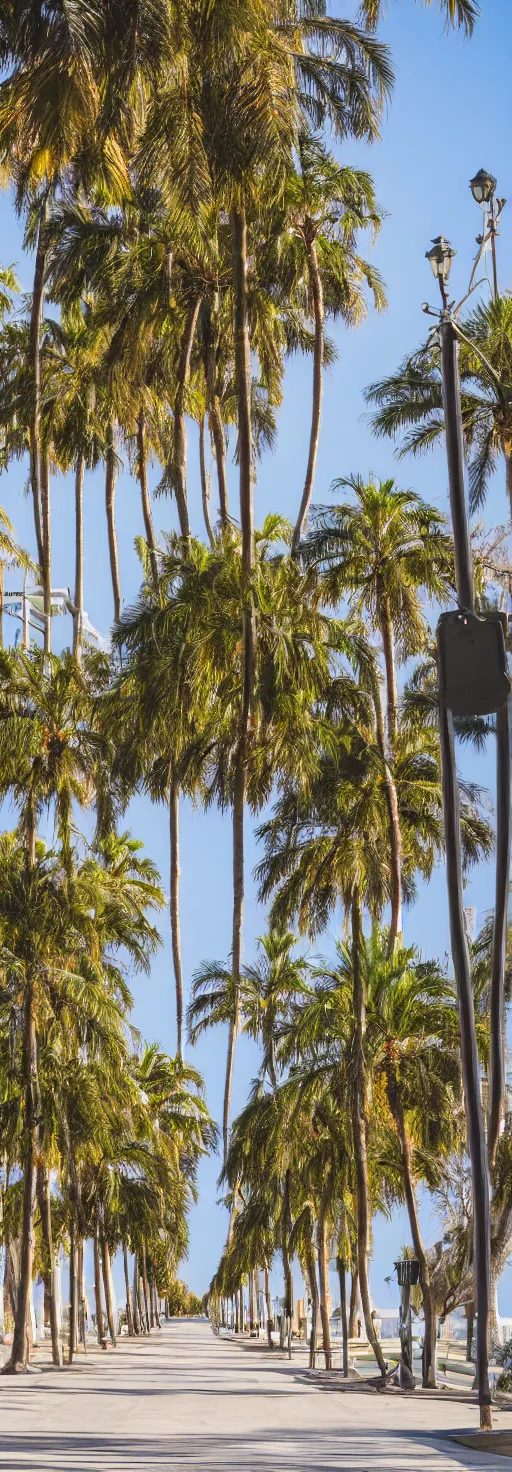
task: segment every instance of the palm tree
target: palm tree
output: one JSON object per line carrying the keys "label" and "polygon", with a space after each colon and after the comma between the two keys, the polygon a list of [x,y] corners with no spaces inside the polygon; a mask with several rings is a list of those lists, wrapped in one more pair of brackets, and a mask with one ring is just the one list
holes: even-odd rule
{"label": "palm tree", "polygon": [[[478,0],[438,0],[439,8],[445,14],[447,26],[456,26],[463,29],[467,35],[471,35],[476,21],[480,13]],[[382,0],[361,0],[360,10],[363,17],[368,25],[373,28],[378,24],[382,10]],[[424,0],[425,4],[430,5],[433,0]]]}
{"label": "palm tree", "polygon": [[86,669],[82,671],[68,652],[58,659],[35,649],[29,653],[3,654],[0,675],[0,699],[3,717],[0,734],[0,789],[3,794],[12,793],[20,811],[20,826],[25,835],[29,862],[34,860],[38,820],[43,812],[55,808],[56,826],[66,867],[71,864],[71,838],[72,806],[74,802],[84,807],[92,801],[94,772],[100,744],[97,734],[92,730],[93,688]]}
{"label": "palm tree", "polygon": [[[339,901],[351,922],[352,989],[351,1074],[350,1099],[357,1196],[358,1272],[366,1329],[382,1373],[384,1364],[371,1317],[367,1262],[369,1241],[368,1103],[366,977],[361,962],[363,906],[375,920],[381,913],[391,889],[391,866],[385,862],[389,836],[385,783],[372,755],[372,735],[353,728],[351,739],[346,725],[340,724],[338,753],[331,747],[325,755],[317,780],[305,787],[298,780],[287,783],[287,789],[275,806],[273,817],[259,829],[267,848],[267,856],[258,867],[262,899],[274,898],[270,915],[281,924],[298,915],[300,930],[313,935],[323,928]],[[438,757],[434,804],[430,819],[425,809],[422,763],[418,771],[418,821],[419,849],[414,846],[408,852],[413,875],[417,863],[431,865],[437,846],[442,844],[442,811]],[[410,834],[414,828],[413,768],[405,763],[403,796],[408,806],[407,824]],[[468,840],[471,847],[481,827],[476,814],[476,830],[471,838],[472,814],[468,804]],[[488,845],[491,834],[480,836]]]}
{"label": "palm tree", "polygon": [[76,186],[108,188],[111,202],[117,202],[129,185],[126,161],[113,125],[112,97],[105,109],[105,20],[94,0],[90,3],[87,23],[60,3],[42,17],[27,16],[22,7],[14,6],[2,27],[0,50],[7,66],[0,87],[0,161],[13,178],[17,210],[26,214],[25,246],[35,249],[33,288],[30,310],[27,360],[30,396],[30,474],[39,565],[46,576],[50,552],[48,491],[44,449],[41,440],[42,398],[41,345],[49,248],[49,219],[54,201],[71,176]]}
{"label": "palm tree", "polygon": [[[85,805],[91,800],[93,779],[98,750],[98,736],[91,730],[92,692],[85,673],[68,654],[60,660],[35,650],[31,655],[4,656],[1,674],[3,715],[0,763],[2,792],[12,792],[20,810],[20,826],[25,842],[26,885],[38,885],[37,824],[43,810],[55,808],[56,826],[62,847],[60,861],[69,882],[72,876],[71,817],[73,801]],[[25,1363],[24,1339],[33,1247],[34,1165],[38,1134],[39,1094],[37,1053],[36,986],[38,959],[35,974],[33,954],[37,955],[36,940],[26,938],[23,1047],[26,1106],[27,1151],[24,1172],[24,1193],[22,1287],[12,1363]],[[43,948],[51,945],[51,905],[48,924],[41,941]],[[128,867],[125,863],[125,878],[128,883]]]}
{"label": "palm tree", "polygon": [[[465,443],[470,456],[469,475],[471,505],[474,510],[485,502],[489,479],[501,454],[505,460],[506,486],[510,507],[512,511],[512,299],[506,295],[486,303],[481,303],[460,321],[459,361],[462,395],[462,415]],[[444,429],[439,350],[434,342],[405,359],[396,373],[370,385],[366,392],[367,401],[376,407],[371,423],[375,433],[401,439],[398,455],[423,453],[443,435]]]}
{"label": "palm tree", "polygon": [[214,715],[204,682],[198,683],[197,640],[202,630],[198,618],[198,585],[207,568],[205,549],[192,544],[188,560],[184,561],[178,545],[161,558],[159,582],[144,586],[138,604],[124,614],[115,635],[116,644],[125,651],[122,671],[103,703],[102,722],[116,748],[114,772],[121,777],[127,791],[140,784],[155,801],[166,801],[169,811],[170,869],[170,918],[176,1002],[177,1054],[182,1055],[183,987],[180,917],[180,871],[179,816],[181,793],[196,791],[215,727]]}
{"label": "palm tree", "polygon": [[353,611],[367,620],[372,631],[381,636],[384,657],[387,703],[387,734],[382,727],[378,686],[374,687],[378,742],[385,771],[391,842],[392,868],[392,911],[389,943],[391,950],[402,927],[402,843],[394,766],[398,716],[396,657],[402,662],[425,647],[428,629],[421,601],[421,593],[440,600],[448,595],[452,573],[451,546],[442,516],[410,491],[402,491],[391,481],[365,484],[360,476],[337,479],[332,489],[349,488],[355,499],[332,508],[320,507],[315,511],[313,529],[303,552],[308,563],[317,562],[322,569],[324,597],[333,605],[346,595]]}
{"label": "palm tree", "polygon": [[[384,1079],[389,1107],[398,1138],[400,1165],[414,1251],[419,1262],[425,1324],[423,1355],[423,1385],[435,1385],[436,1321],[437,1306],[432,1290],[427,1256],[422,1239],[415,1189],[415,1174],[424,1175],[431,1188],[441,1179],[443,1168],[460,1130],[460,1085],[459,1034],[455,992],[434,963],[422,963],[413,950],[398,949],[389,961],[384,937],[375,929],[370,939],[362,943],[360,965],[364,971],[367,1002],[366,1065],[376,1088],[380,1077]],[[340,947],[337,974],[340,985],[352,986],[352,957],[349,951]]]}
{"label": "palm tree", "polygon": [[307,963],[304,955],[292,955],[296,942],[296,937],[291,931],[272,930],[258,941],[259,953],[254,962],[243,966],[241,1006],[244,1030],[257,1041],[261,1043],[263,1053],[261,1071],[263,1078],[267,1073],[272,1088],[276,1088],[279,1065],[278,1048],[278,1039],[281,1022],[288,1012],[291,1002],[303,991],[307,981]]}
{"label": "palm tree", "polygon": [[298,168],[287,175],[282,205],[274,211],[275,223],[271,232],[267,261],[268,271],[273,245],[277,250],[276,272],[287,307],[296,299],[306,318],[314,321],[313,401],[307,470],[301,502],[292,540],[292,552],[296,552],[304,531],[313,489],[320,431],[326,316],[339,317],[348,325],[358,324],[367,310],[363,287],[368,285],[378,311],[386,304],[379,272],[357,253],[357,231],[369,227],[376,233],[381,219],[370,176],[360,171],[340,166],[316,135],[304,131],[298,140]]}
{"label": "palm tree", "polygon": [[[74,876],[72,887],[60,853],[47,855],[39,846],[31,863],[24,845],[4,838],[0,906],[1,965],[6,976],[11,1009],[17,1007],[22,1063],[23,1146],[22,1151],[23,1182],[20,1275],[12,1353],[7,1369],[12,1372],[26,1365],[26,1328],[34,1249],[35,1168],[42,1144],[48,1150],[48,1141],[42,1125],[46,1112],[43,1099],[47,1059],[51,1066],[50,1096],[54,1112],[60,1092],[54,1057],[58,1039],[69,1048],[70,1034],[78,1024],[79,1034],[84,1024],[84,989],[92,1048],[97,1025],[100,1039],[115,1015],[107,997],[114,980],[112,948],[124,946],[140,965],[155,943],[155,932],[145,919],[145,907],[162,901],[154,882],[146,886],[138,874],[136,881],[136,906],[131,899],[132,880],[128,866],[124,883],[110,871],[87,859]],[[108,978],[107,994],[102,988],[99,975],[103,967]],[[52,1252],[50,1231],[45,1234],[48,1255]],[[80,1211],[74,1188],[75,1210]],[[66,1065],[61,1051],[60,1068]],[[65,1128],[60,1112],[60,1129]],[[81,1216],[75,1218],[79,1230]]]}
{"label": "palm tree", "polygon": [[272,1088],[276,1088],[279,1068],[277,1033],[280,1019],[286,1014],[291,999],[300,993],[304,986],[306,967],[304,958],[290,955],[296,939],[290,932],[275,930],[259,941],[260,955],[255,962],[241,967],[239,988],[235,991],[233,969],[217,961],[209,961],[198,968],[193,977],[191,999],[187,1012],[188,1035],[193,1046],[202,1034],[214,1027],[227,1024],[232,1028],[236,1016],[238,1029],[261,1041],[263,1052],[261,1075],[267,1075]]}

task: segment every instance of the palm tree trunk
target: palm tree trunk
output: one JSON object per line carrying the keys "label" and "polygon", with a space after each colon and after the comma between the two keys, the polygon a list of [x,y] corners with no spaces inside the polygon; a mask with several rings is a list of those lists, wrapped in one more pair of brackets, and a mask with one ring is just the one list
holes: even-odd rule
{"label": "palm tree trunk", "polygon": [[244,595],[242,639],[243,649],[243,697],[234,787],[233,816],[233,919],[232,940],[233,1012],[230,1028],[224,1100],[223,1134],[225,1157],[228,1143],[229,1114],[238,1019],[244,895],[244,810],[245,806],[247,741],[254,686],[255,634],[254,612],[249,583],[254,561],[254,519],[252,473],[251,390],[251,369],[246,277],[247,271],[247,237],[245,212],[243,208],[233,212],[232,223],[234,266],[235,308],[235,366],[238,408],[238,447],[240,478],[240,514],[242,534],[242,568]]}
{"label": "palm tree trunk", "polygon": [[327,1231],[327,1218],[331,1195],[331,1181],[329,1175],[321,1195],[318,1220],[318,1253],[320,1296],[320,1311],[322,1327],[323,1347],[326,1370],[332,1370],[332,1354],[328,1302],[328,1254]]}
{"label": "palm tree trunk", "polygon": [[36,1166],[39,1138],[40,1098],[33,986],[30,981],[26,988],[23,1023],[23,1057],[25,1084],[25,1140],[23,1156],[23,1186],[20,1265],[20,1277],[17,1298],[12,1350],[10,1358],[2,1373],[15,1373],[26,1368],[28,1356],[28,1321],[34,1258],[34,1225],[36,1190]]}
{"label": "palm tree trunk", "polygon": [[174,779],[171,783],[169,801],[170,823],[170,915],[173,961],[175,984],[177,1032],[177,1057],[182,1060],[183,1000],[183,986],[180,921],[180,860],[179,837],[179,803],[180,791],[178,783]]}
{"label": "palm tree trunk", "polygon": [[75,473],[75,577],[73,631],[73,652],[78,660],[81,660],[83,629],[84,575],[83,524],[83,496],[85,469],[85,456],[81,453],[77,459]]}
{"label": "palm tree trunk", "polygon": [[306,525],[314,484],[320,432],[324,349],[324,311],[323,288],[314,239],[309,244],[308,251],[313,299],[315,325],[312,414],[307,469],[298,518],[294,529],[291,549],[292,555],[296,555]]}
{"label": "palm tree trunk", "polygon": [[355,1022],[355,1061],[352,1095],[352,1112],[353,1142],[357,1192],[357,1238],[359,1283],[366,1333],[384,1381],[387,1372],[381,1346],[375,1332],[371,1311],[368,1271],[369,1229],[369,1197],[367,1155],[366,1087],[364,1045],[366,1026],[366,1009],[365,986],[360,963],[361,931],[361,917],[359,897],[354,895],[352,906],[353,1001]]}
{"label": "palm tree trunk", "polygon": [[145,1276],[147,1287],[147,1295],[149,1306],[150,1331],[156,1327],[156,1321],[154,1303],[152,1275],[151,1263],[148,1261],[145,1246],[144,1249],[144,1264]]}
{"label": "palm tree trunk", "polygon": [[421,1234],[412,1170],[410,1141],[408,1135],[401,1101],[396,1096],[395,1087],[392,1108],[398,1132],[402,1164],[405,1196],[414,1251],[419,1263],[425,1326],[422,1360],[422,1383],[424,1388],[436,1388],[436,1305],[431,1285],[428,1264]]}
{"label": "palm tree trunk", "polygon": [[212,434],[216,460],[220,518],[222,526],[225,527],[229,525],[229,510],[227,476],[226,455],[226,444],[224,427],[218,399],[214,397],[209,419],[210,430]]}
{"label": "palm tree trunk", "polygon": [[281,1247],[284,1275],[284,1304],[283,1317],[288,1343],[288,1356],[291,1360],[292,1329],[293,1317],[293,1281],[288,1246],[292,1225],[290,1206],[290,1169],[286,1169],[284,1181],[281,1235]]}
{"label": "palm tree trunk", "polygon": [[308,1279],[311,1298],[312,1314],[312,1322],[309,1353],[309,1368],[315,1368],[316,1362],[316,1352],[319,1312],[319,1294],[315,1258],[315,1251],[312,1238],[306,1249]]}
{"label": "palm tree trunk", "polygon": [[114,622],[118,623],[121,616],[122,599],[119,566],[118,546],[115,515],[115,497],[116,461],[113,426],[110,426],[105,461],[105,496],[110,564],[114,606]]}
{"label": "palm tree trunk", "polygon": [[238,1031],[238,1011],[230,1018],[226,1064],[223,1105],[223,1150],[224,1162],[227,1157],[229,1138],[229,1124],[234,1064],[235,1050]]}
{"label": "palm tree trunk", "polygon": [[499,1345],[500,1341],[499,1328],[498,1282],[499,1274],[495,1272],[491,1264],[490,1301],[489,1326],[489,1344],[492,1351],[495,1345]]}
{"label": "palm tree trunk", "polygon": [[86,1301],[84,1267],[84,1238],[80,1235],[78,1239],[77,1262],[78,1290],[78,1317],[79,1339],[81,1338],[83,1346],[84,1354],[87,1355],[87,1335],[86,1312]]}
{"label": "palm tree trunk", "polygon": [[48,1298],[53,1362],[55,1366],[61,1367],[62,1359],[55,1289],[55,1266],[51,1214],[51,1206],[49,1174],[44,1165],[40,1164],[37,1171],[37,1194],[41,1226],[41,1232],[44,1249],[44,1276],[45,1290]]}
{"label": "palm tree trunk", "polygon": [[204,367],[208,413],[208,419],[210,434],[213,441],[217,470],[220,518],[222,526],[227,527],[229,520],[228,495],[226,465],[226,444],[224,430],[216,386],[215,342],[210,341],[205,344],[204,355]]}
{"label": "palm tree trunk", "polygon": [[96,1317],[96,1327],[98,1344],[101,1345],[105,1342],[105,1328],[101,1290],[101,1265],[99,1223],[96,1221],[94,1232],[94,1282]]}
{"label": "palm tree trunk", "polygon": [[388,756],[386,745],[379,687],[375,682],[373,693],[376,717],[376,727],[377,741],[383,765],[385,788],[389,819],[391,874],[391,920],[388,941],[388,956],[392,957],[398,935],[402,933],[402,840],[397,792],[392,769]]}
{"label": "palm tree trunk", "polygon": [[338,1254],[337,1261],[337,1265],[340,1293],[340,1308],[342,1335],[342,1364],[343,1376],[347,1379],[349,1370],[348,1361],[348,1326],[347,1307],[346,1284],[346,1265],[344,1259]]}
{"label": "palm tree trunk", "polygon": [[352,1270],[351,1277],[351,1284],[349,1308],[349,1316],[348,1331],[349,1339],[355,1338],[356,1324],[357,1300],[359,1285],[359,1275],[357,1267]]}
{"label": "palm tree trunk", "polygon": [[205,526],[210,546],[214,547],[214,538],[210,519],[209,498],[210,500],[209,479],[206,468],[205,443],[205,417],[202,415],[199,424],[199,449],[200,471],[203,517],[204,515]]}
{"label": "palm tree trunk", "polygon": [[144,1303],[144,1309],[147,1333],[149,1334],[151,1329],[150,1313],[149,1309],[148,1292],[147,1272],[146,1263],[146,1251],[145,1246],[143,1243],[142,1253],[141,1272]]}
{"label": "palm tree trunk", "polygon": [[147,1332],[141,1294],[140,1265],[137,1265],[137,1272],[134,1289],[134,1302],[136,1299],[140,1335],[145,1336]]}
{"label": "palm tree trunk", "polygon": [[73,1218],[71,1222],[70,1233],[69,1276],[70,1287],[69,1304],[69,1339],[68,1364],[72,1365],[73,1357],[77,1344],[78,1310],[77,1275],[76,1225]]}
{"label": "palm tree trunk", "polygon": [[153,1268],[151,1270],[151,1291],[153,1315],[155,1327],[160,1330],[161,1328],[160,1315],[159,1311],[157,1290]]}
{"label": "palm tree trunk", "polygon": [[103,1231],[101,1234],[101,1256],[103,1271],[103,1280],[107,1318],[109,1333],[112,1345],[115,1349],[117,1343],[116,1328],[114,1320],[114,1313],[112,1293],[112,1286],[110,1256],[109,1248]]}
{"label": "palm tree trunk", "polygon": [[222,527],[227,527],[230,522],[230,506],[228,506],[228,488],[227,465],[225,461],[225,435],[215,378],[215,343],[210,342],[205,345],[205,369],[207,416],[207,422],[215,451],[216,473],[216,479],[219,491],[219,511],[221,515]]}
{"label": "palm tree trunk", "polygon": [[126,1242],[123,1240],[123,1260],[126,1296],[126,1316],[128,1333],[129,1337],[134,1337],[134,1327],[131,1296],[129,1280],[128,1255]]}
{"label": "palm tree trunk", "polygon": [[394,650],[394,642],[392,621],[390,616],[388,602],[384,599],[380,613],[380,624],[383,647],[386,676],[387,700],[387,721],[388,743],[391,754],[393,754],[395,745],[397,728],[397,706],[398,702]]}
{"label": "palm tree trunk", "polygon": [[51,515],[50,492],[50,467],[49,454],[46,450],[41,456],[41,499],[44,560],[43,565],[43,603],[45,620],[44,627],[44,648],[47,653],[51,652],[52,644],[51,599]]}
{"label": "palm tree trunk", "polygon": [[12,1316],[16,1320],[19,1283],[19,1239],[13,1241],[7,1235],[6,1240],[6,1259],[4,1281],[4,1293],[10,1307]]}
{"label": "palm tree trunk", "polygon": [[137,1252],[134,1256],[133,1279],[133,1316],[134,1332],[136,1336],[140,1335],[142,1331],[141,1318],[139,1305],[138,1286],[138,1263]]}
{"label": "palm tree trunk", "polygon": [[144,412],[142,408],[138,417],[137,430],[137,465],[141,496],[141,500],[146,540],[149,550],[151,574],[155,589],[158,585],[158,567],[156,551],[156,544],[147,473],[146,428]]}
{"label": "palm tree trunk", "polygon": [[234,1300],[234,1309],[235,1313],[234,1324],[234,1330],[235,1334],[239,1334],[239,1296],[238,1291],[235,1291]]}
{"label": "palm tree trunk", "polygon": [[233,806],[233,908],[232,951],[233,1001],[233,1011],[230,1023],[226,1067],[223,1110],[223,1137],[224,1159],[226,1159],[229,1139],[229,1122],[235,1051],[239,1022],[239,998],[244,895],[244,817],[246,780],[245,763],[239,751],[235,776],[235,785]]}
{"label": "palm tree trunk", "polygon": [[264,1262],[264,1287],[267,1322],[267,1336],[269,1349],[273,1349],[272,1330],[272,1309],[270,1291],[270,1287],[268,1263]]}
{"label": "palm tree trunk", "polygon": [[246,754],[253,683],[254,633],[254,622],[251,607],[244,609],[243,626],[244,656],[244,683],[241,728],[236,763],[233,804],[233,902],[232,947],[233,1008],[229,1034],[224,1095],[223,1127],[224,1160],[227,1155],[229,1135],[229,1121],[235,1051],[239,1022],[239,1003],[243,926],[244,892],[244,824],[246,785]]}
{"label": "palm tree trunk", "polygon": [[188,510],[186,476],[186,461],[187,457],[185,407],[186,392],[190,376],[191,356],[202,297],[198,296],[189,309],[182,339],[177,378],[177,387],[174,405],[173,485],[176,497],[181,536],[185,541],[190,538],[190,528]]}
{"label": "palm tree trunk", "polygon": [[238,413],[238,449],[240,480],[240,517],[242,533],[242,559],[244,578],[248,577],[252,570],[254,554],[254,521],[252,459],[251,401],[251,369],[247,290],[247,233],[245,208],[233,211],[232,225],[234,262],[235,330],[235,365]]}
{"label": "palm tree trunk", "polygon": [[30,479],[33,502],[33,508],[38,560],[42,575],[44,570],[44,551],[41,510],[41,361],[40,341],[44,309],[44,297],[47,254],[45,238],[46,202],[40,216],[37,241],[29,331],[29,358],[31,366],[32,386],[32,396],[30,434]]}

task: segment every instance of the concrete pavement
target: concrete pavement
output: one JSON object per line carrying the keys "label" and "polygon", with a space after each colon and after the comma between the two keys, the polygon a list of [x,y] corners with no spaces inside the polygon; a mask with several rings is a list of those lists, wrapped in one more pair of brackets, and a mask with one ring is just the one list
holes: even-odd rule
{"label": "concrete pavement", "polygon": [[[301,1369],[261,1349],[243,1349],[213,1336],[208,1324],[175,1320],[158,1334],[137,1343],[122,1340],[115,1354],[92,1353],[86,1364],[81,1356],[73,1369],[59,1372],[45,1366],[25,1378],[0,1378],[0,1472],[16,1472],[28,1468],[43,1472],[181,1472],[185,1469],[252,1472],[412,1472],[453,1472],[478,1467],[500,1472],[512,1466],[511,1459],[477,1453],[445,1439],[449,1429],[476,1430],[478,1423],[477,1406],[446,1398],[383,1396],[358,1392],[327,1393],[308,1382]],[[495,1420],[500,1429],[512,1428],[512,1414],[502,1410]]]}

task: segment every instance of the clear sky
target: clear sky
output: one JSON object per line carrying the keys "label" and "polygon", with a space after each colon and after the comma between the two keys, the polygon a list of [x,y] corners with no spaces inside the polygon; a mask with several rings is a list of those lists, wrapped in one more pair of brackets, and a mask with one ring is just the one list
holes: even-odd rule
{"label": "clear sky", "polygon": [[[482,165],[498,176],[498,194],[511,196],[503,215],[499,252],[500,285],[512,286],[512,201],[510,57],[512,53],[512,6],[509,0],[481,0],[482,17],[470,42],[458,34],[445,34],[435,0],[428,10],[410,0],[390,0],[380,32],[392,49],[396,76],[395,92],[382,123],[381,141],[370,148],[347,142],[340,159],[370,169],[387,216],[372,255],[387,284],[389,308],[381,317],[371,312],[359,332],[337,331],[339,359],[326,378],[322,434],[315,499],[327,501],[332,478],[351,471],[395,476],[446,511],[448,507],[445,462],[441,449],[424,460],[395,463],[392,446],[371,436],[362,395],[366,383],[395,369],[404,354],[425,339],[427,324],[420,307],[426,298],[435,303],[437,289],[424,256],[432,237],[443,231],[458,251],[452,274],[454,294],[464,295],[482,217],[468,189],[468,180]],[[194,970],[203,959],[229,955],[231,919],[230,819],[185,809],[182,824],[182,922],[186,991]],[[257,521],[274,509],[295,519],[304,478],[310,409],[311,362],[296,359],[287,370],[277,449],[260,466],[255,495]],[[102,476],[88,475],[85,498],[85,606],[96,627],[107,632],[112,616]],[[190,1254],[183,1273],[196,1291],[205,1291],[223,1247],[227,1217],[216,1205],[219,1160],[209,1160],[201,1168],[199,1205],[192,1212]],[[166,918],[162,926],[164,944],[148,979],[135,981],[135,1020],[147,1038],[158,1038],[171,1052],[174,1047],[174,1000],[169,926]],[[405,939],[418,944],[426,955],[443,957],[448,949],[448,925],[443,873],[440,869],[405,917]],[[139,567],[133,544],[142,527],[138,491],[126,473],[117,486],[118,524],[124,600],[128,604],[138,591]],[[60,478],[53,485],[53,586],[72,585],[74,521],[72,480]],[[379,1217],[374,1226],[373,1294],[378,1306],[396,1301],[398,1290],[385,1284],[398,1249],[410,1238],[404,1214],[398,1212],[390,1223]],[[132,802],[128,820],[134,834],[142,838],[161,869],[164,887],[168,889],[168,841],[166,809],[153,809],[146,798]],[[28,467],[14,465],[0,479],[0,501],[14,522],[21,542],[33,549],[32,505],[23,495]],[[226,1038],[217,1032],[198,1045],[192,1058],[205,1077],[211,1113],[220,1121]],[[0,196],[0,263],[17,262],[23,288],[30,290],[32,265],[22,254],[20,229],[7,196]],[[245,958],[253,956],[256,937],[265,931],[265,916],[257,902],[251,872],[257,857],[256,844],[248,838]],[[256,1047],[242,1039],[237,1050],[233,1104],[240,1108],[258,1065]],[[493,903],[493,865],[473,874],[465,903],[476,905],[480,918]],[[192,531],[203,536],[195,426],[189,425]],[[506,521],[504,477],[500,469],[487,502],[486,519],[492,525]],[[492,788],[493,751],[479,762],[463,753],[462,770]],[[175,509],[167,499],[154,503],[156,527],[166,529],[175,524]],[[512,1279],[504,1277],[500,1299],[501,1312],[512,1312]],[[440,1235],[440,1221],[429,1218],[424,1225],[429,1242]],[[331,8],[353,19],[357,7],[349,0]],[[236,509],[236,468],[230,467],[231,508]],[[333,933],[318,946],[325,954],[333,943]],[[280,1278],[274,1273],[274,1292],[280,1292]]]}

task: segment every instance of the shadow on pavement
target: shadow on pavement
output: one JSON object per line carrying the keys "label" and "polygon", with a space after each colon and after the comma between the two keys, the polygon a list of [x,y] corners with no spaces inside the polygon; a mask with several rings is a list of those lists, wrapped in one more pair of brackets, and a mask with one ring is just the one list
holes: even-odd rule
{"label": "shadow on pavement", "polygon": [[[452,1441],[453,1431],[446,1440],[412,1432],[354,1430],[333,1432],[279,1430],[269,1438],[268,1430],[260,1435],[201,1435],[191,1428],[190,1435],[151,1437],[110,1436],[41,1433],[32,1435],[0,1435],[0,1469],[4,1472],[19,1472],[27,1467],[42,1472],[164,1472],[177,1472],[190,1467],[205,1472],[209,1469],[241,1469],[245,1472],[298,1472],[301,1467],[310,1472],[446,1472],[458,1463],[465,1467],[480,1467],[492,1472],[497,1468],[493,1458],[466,1450]],[[507,1463],[500,1459],[499,1468],[503,1472]]]}

